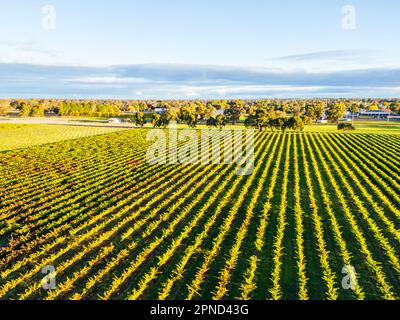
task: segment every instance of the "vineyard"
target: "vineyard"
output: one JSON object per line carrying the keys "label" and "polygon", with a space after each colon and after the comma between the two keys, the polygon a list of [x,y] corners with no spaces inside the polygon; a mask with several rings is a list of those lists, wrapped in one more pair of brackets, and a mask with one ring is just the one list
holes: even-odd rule
{"label": "vineyard", "polygon": [[[149,165],[146,161],[147,129],[120,131],[0,153],[0,299],[235,299],[399,299],[400,293],[400,135],[393,134],[287,133],[257,132],[255,142],[255,167],[251,176],[237,176],[235,164],[207,165],[196,164],[174,165]],[[56,271],[56,287],[49,291],[42,289],[42,267],[53,265]],[[353,266],[354,289],[343,288],[344,266]]]}
{"label": "vineyard", "polygon": [[95,127],[89,127],[50,125],[38,125],[16,124],[4,124],[0,123],[0,152],[3,151],[11,150],[49,143],[81,138],[109,133],[122,130],[119,128]]}

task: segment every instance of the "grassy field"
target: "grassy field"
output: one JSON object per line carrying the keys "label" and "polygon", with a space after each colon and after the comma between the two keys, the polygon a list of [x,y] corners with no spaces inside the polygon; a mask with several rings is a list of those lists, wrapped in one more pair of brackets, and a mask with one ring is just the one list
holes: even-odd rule
{"label": "grassy field", "polygon": [[[383,121],[356,121],[354,125],[356,129],[353,133],[379,134],[400,134],[400,122],[390,122],[390,123]],[[308,132],[321,133],[325,132],[328,133],[338,133],[337,124],[316,124],[305,127],[304,132]],[[244,129],[244,125],[231,125],[229,124],[224,128],[229,129]],[[197,129],[206,129],[209,128],[205,125],[198,125]],[[178,128],[182,129],[187,128],[187,125],[178,125]],[[149,123],[145,128],[150,128],[151,126]]]}
{"label": "grassy field", "polygon": [[68,140],[109,133],[121,130],[117,128],[85,127],[72,126],[44,125],[12,124],[5,124],[0,123],[0,151],[12,150],[22,148],[49,143]]}
{"label": "grassy field", "polygon": [[[236,165],[149,165],[146,161],[146,129],[127,130],[59,142],[47,140],[48,144],[0,153],[0,299],[365,299],[395,299],[400,297],[400,138],[397,125],[393,129],[379,124],[370,124],[358,133],[342,134],[327,131],[296,133],[256,133],[255,171],[249,176],[236,176]],[[57,286],[52,292],[41,289],[42,267],[53,264],[57,273]],[[342,281],[346,274],[346,266],[354,266],[354,290],[342,288]],[[13,136],[8,126],[0,126],[0,136]],[[56,127],[60,135],[70,134]],[[379,134],[384,129],[394,134]],[[37,139],[32,131],[29,141]]]}
{"label": "grassy field", "polygon": [[[383,134],[400,134],[400,122],[371,121],[366,121],[364,122],[360,121],[356,121],[354,125],[356,129],[355,133],[360,133]],[[337,125],[314,125],[306,127],[305,132],[337,132]]]}

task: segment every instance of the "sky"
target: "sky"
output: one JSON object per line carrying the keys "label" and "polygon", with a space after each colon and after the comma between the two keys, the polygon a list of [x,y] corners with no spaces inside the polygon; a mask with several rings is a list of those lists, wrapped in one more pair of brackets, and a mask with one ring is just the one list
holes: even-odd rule
{"label": "sky", "polygon": [[400,2],[396,0],[302,0],[84,0],[1,0],[0,39],[0,98],[72,98],[175,99],[264,98],[355,97],[400,98],[400,43],[398,39],[400,28]]}

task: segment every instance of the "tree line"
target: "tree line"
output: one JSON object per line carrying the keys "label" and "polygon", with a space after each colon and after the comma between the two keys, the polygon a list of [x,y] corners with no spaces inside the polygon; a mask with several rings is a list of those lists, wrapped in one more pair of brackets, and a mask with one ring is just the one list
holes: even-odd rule
{"label": "tree line", "polygon": [[[18,110],[21,117],[42,117],[46,115],[84,117],[113,117],[131,114],[135,123],[140,126],[150,121],[156,127],[165,127],[172,121],[185,123],[194,128],[199,123],[204,123],[211,127],[222,127],[228,124],[244,123],[248,127],[253,127],[262,130],[269,128],[279,128],[283,130],[290,128],[300,129],[306,125],[323,118],[337,123],[348,111],[357,113],[360,109],[371,110],[389,109],[395,114],[400,113],[400,99],[365,99],[361,100],[349,99],[276,99],[244,100],[239,99],[231,100],[167,100],[163,101],[153,100],[88,100],[66,99],[61,100],[53,99],[26,99],[24,100],[0,100],[0,116],[6,115],[9,109]],[[153,116],[151,120],[146,119],[149,114]]]}

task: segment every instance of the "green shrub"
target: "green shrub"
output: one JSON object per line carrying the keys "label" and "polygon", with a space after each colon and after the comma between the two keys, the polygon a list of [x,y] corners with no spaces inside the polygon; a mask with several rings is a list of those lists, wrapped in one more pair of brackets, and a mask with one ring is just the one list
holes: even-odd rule
{"label": "green shrub", "polygon": [[338,130],[343,131],[351,131],[355,130],[355,127],[350,123],[340,123],[338,126]]}

